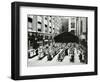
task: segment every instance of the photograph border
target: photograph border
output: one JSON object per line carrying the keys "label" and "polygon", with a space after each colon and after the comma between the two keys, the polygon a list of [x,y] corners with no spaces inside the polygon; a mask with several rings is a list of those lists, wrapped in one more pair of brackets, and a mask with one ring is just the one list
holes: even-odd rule
{"label": "photograph border", "polygon": [[[97,40],[98,39],[97,36],[98,38],[97,32],[98,28],[97,30],[98,26],[97,28],[98,20],[97,22],[98,13],[97,15],[98,11],[98,8],[95,6],[88,6],[72,5],[66,5],[56,4],[40,3],[23,2],[12,2],[11,7],[11,78],[15,80],[19,80],[32,79],[50,78],[66,77],[81,76],[96,75],[97,75],[98,72],[97,69],[98,71],[97,67],[98,67],[97,63],[98,59],[97,56],[98,52],[97,54],[98,50],[97,45],[98,45]],[[54,74],[38,75],[22,76],[20,76],[20,8],[21,6],[32,7],[38,7],[51,8],[70,9],[85,10],[93,10],[94,12],[94,72],[84,72],[72,73],[68,73]]]}

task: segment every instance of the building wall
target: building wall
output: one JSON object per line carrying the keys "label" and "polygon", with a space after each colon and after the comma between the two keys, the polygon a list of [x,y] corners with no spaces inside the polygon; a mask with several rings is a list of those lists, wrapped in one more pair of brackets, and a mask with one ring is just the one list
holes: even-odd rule
{"label": "building wall", "polygon": [[32,19],[31,23],[29,20],[28,23],[28,30],[32,29],[30,30],[34,32],[44,33],[48,35],[54,36],[52,35],[57,35],[65,31],[70,32],[79,37],[79,36],[83,34],[87,34],[87,30],[86,32],[87,28],[87,18],[85,17],[70,17],[56,16],[50,16],[36,15],[30,16],[29,14],[28,18]]}

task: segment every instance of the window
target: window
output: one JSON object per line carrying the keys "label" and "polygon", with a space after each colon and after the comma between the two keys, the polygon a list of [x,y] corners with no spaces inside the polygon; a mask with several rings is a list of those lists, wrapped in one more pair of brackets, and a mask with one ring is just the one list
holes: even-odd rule
{"label": "window", "polygon": [[49,20],[50,22],[52,21],[50,20]]}
{"label": "window", "polygon": [[38,24],[41,24],[40,20],[39,22],[38,20]]}
{"label": "window", "polygon": [[32,30],[32,18],[28,17],[28,28]]}
{"label": "window", "polygon": [[71,28],[75,28],[75,23],[71,23]]}
{"label": "window", "polygon": [[47,17],[45,17],[45,20],[47,20]]}
{"label": "window", "polygon": [[47,27],[46,23],[45,26],[46,27]]}
{"label": "window", "polygon": [[41,32],[41,29],[39,29],[37,30]]}
{"label": "window", "polygon": [[32,24],[32,18],[28,17],[28,22],[31,22]]}

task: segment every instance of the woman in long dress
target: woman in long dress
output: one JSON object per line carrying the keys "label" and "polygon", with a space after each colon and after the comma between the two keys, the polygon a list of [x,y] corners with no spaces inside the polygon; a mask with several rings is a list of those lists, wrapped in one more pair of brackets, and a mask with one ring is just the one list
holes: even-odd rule
{"label": "woman in long dress", "polygon": [[43,50],[43,46],[40,46],[38,49],[38,59],[41,60],[44,55]]}
{"label": "woman in long dress", "polygon": [[75,63],[80,63],[79,57],[80,53],[80,51],[76,48],[74,49],[75,57]]}

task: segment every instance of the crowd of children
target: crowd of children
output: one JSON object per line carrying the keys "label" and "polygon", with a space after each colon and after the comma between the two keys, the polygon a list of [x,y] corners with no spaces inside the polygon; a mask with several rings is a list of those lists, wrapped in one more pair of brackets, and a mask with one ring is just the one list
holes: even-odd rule
{"label": "crowd of children", "polygon": [[70,62],[75,63],[73,62],[83,63],[87,63],[87,49],[82,46],[81,44],[73,43],[49,43],[51,44],[47,44],[43,46],[44,45],[41,45],[36,49],[33,50],[34,55],[38,56],[38,60],[41,60],[45,57],[47,57],[47,61],[52,61],[55,56],[57,55],[57,60],[60,62],[62,62],[65,57],[68,56],[69,56],[70,60]]}

